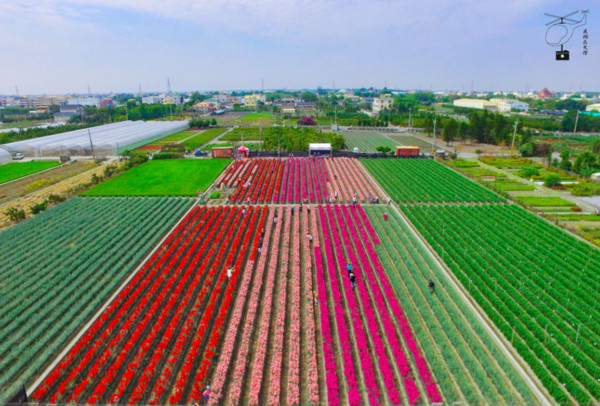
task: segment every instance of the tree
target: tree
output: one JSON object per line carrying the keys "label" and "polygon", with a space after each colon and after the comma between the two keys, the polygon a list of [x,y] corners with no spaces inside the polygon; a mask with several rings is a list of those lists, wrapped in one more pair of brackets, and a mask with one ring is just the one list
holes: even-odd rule
{"label": "tree", "polygon": [[461,141],[465,142],[467,138],[469,129],[469,127],[467,123],[463,121],[461,121],[459,125],[458,132],[458,137]]}
{"label": "tree", "polygon": [[387,154],[391,152],[391,148],[387,146],[380,146],[376,147],[376,150],[384,154]]}
{"label": "tree", "polygon": [[458,125],[457,121],[453,118],[450,118],[445,125],[443,131],[443,135],[442,137],[448,146],[457,136],[458,132]]}
{"label": "tree", "polygon": [[43,202],[31,205],[30,208],[31,215],[32,214],[37,214],[45,210],[46,210],[48,204],[48,200],[44,200]]}
{"label": "tree", "polygon": [[12,222],[16,223],[25,219],[26,215],[26,214],[24,209],[18,209],[15,207],[11,207],[5,211],[4,212],[5,216],[6,214]]}
{"label": "tree", "polygon": [[561,181],[560,176],[554,173],[551,173],[546,176],[544,180],[544,184],[545,186],[550,188],[554,187],[559,186],[561,185]]}
{"label": "tree", "polygon": [[591,148],[591,152],[595,154],[599,154],[600,152],[600,138],[597,138],[592,144],[590,148]]}
{"label": "tree", "polygon": [[566,170],[570,170],[572,165],[570,159],[570,151],[566,150],[565,150],[560,153],[561,160],[559,166],[561,169]]}
{"label": "tree", "polygon": [[533,155],[534,149],[534,145],[530,143],[526,143],[522,145],[519,151],[522,157],[530,157]]}
{"label": "tree", "polygon": [[476,149],[475,152],[478,156],[479,159],[482,153],[483,155],[483,151],[480,149]]}
{"label": "tree", "polygon": [[318,96],[311,92],[303,92],[300,97],[300,98],[306,102],[315,102],[318,100]]}

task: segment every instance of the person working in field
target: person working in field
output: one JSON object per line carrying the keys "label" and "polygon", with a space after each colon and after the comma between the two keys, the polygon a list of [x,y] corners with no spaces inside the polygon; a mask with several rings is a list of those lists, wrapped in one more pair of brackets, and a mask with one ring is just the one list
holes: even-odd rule
{"label": "person working in field", "polygon": [[431,278],[428,283],[428,287],[431,293],[435,292],[434,291],[435,284]]}
{"label": "person working in field", "polygon": [[313,236],[309,233],[307,234],[307,238],[310,244],[312,244],[313,240]]}
{"label": "person working in field", "polygon": [[356,284],[356,278],[354,274],[354,273],[351,272],[349,278],[350,276],[350,278],[352,289],[354,289]]}
{"label": "person working in field", "polygon": [[203,393],[203,397],[204,403],[208,403],[210,398],[211,390],[210,392],[210,387],[211,386],[207,385],[206,389]]}

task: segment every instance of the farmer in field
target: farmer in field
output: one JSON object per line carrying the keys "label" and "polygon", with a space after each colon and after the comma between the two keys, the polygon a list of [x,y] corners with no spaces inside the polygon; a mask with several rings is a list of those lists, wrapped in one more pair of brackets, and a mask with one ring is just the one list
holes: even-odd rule
{"label": "farmer in field", "polygon": [[300,203],[299,208],[299,213],[302,213],[302,209],[303,207],[302,203]]}
{"label": "farmer in field", "polygon": [[336,201],[338,198],[338,194],[337,189],[334,193],[335,199]]}
{"label": "farmer in field", "polygon": [[351,264],[349,263],[348,263],[346,268],[347,268],[348,273],[351,274],[352,274],[352,269],[353,269]]}
{"label": "farmer in field", "polygon": [[311,207],[309,204],[307,207],[307,212],[310,216],[311,211]]}
{"label": "farmer in field", "polygon": [[387,202],[388,205],[390,205],[392,201],[391,197],[388,197]]}
{"label": "farmer in field", "polygon": [[204,403],[208,403],[209,402],[210,394],[211,394],[210,390],[210,386],[208,385],[207,385],[206,389],[203,393],[203,397]]}
{"label": "farmer in field", "polygon": [[291,206],[291,214],[293,217],[295,208],[294,206]]}
{"label": "farmer in field", "polygon": [[230,265],[227,269],[227,277],[230,279],[232,275],[233,270],[231,266]]}
{"label": "farmer in field", "polygon": [[383,218],[386,222],[387,220],[387,215],[388,217],[387,213],[385,213],[383,214]]}
{"label": "farmer in field", "polygon": [[355,273],[350,273],[350,278],[352,289],[354,289],[356,284],[356,278],[354,274]]}
{"label": "farmer in field", "polygon": [[431,293],[435,292],[434,291],[435,284],[431,278],[428,283],[428,287]]}
{"label": "farmer in field", "polygon": [[312,244],[313,240],[313,236],[309,233],[307,234],[307,238],[310,244]]}

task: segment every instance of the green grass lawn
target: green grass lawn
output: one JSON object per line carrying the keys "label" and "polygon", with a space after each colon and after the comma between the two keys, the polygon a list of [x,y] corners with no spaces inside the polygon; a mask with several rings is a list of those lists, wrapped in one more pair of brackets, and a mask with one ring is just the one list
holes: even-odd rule
{"label": "green grass lawn", "polygon": [[516,196],[515,198],[531,206],[538,207],[561,207],[576,206],[576,204],[560,197],[549,197],[527,196]]}
{"label": "green grass lawn", "polygon": [[218,136],[224,132],[226,128],[212,128],[214,129],[209,129],[181,143],[187,150],[192,150],[196,148]]}
{"label": "green grass lawn", "polygon": [[231,161],[227,159],[208,159],[204,160],[188,159],[179,159],[177,160],[152,160],[136,167],[118,176],[96,186],[83,193],[82,196],[194,196],[198,190],[205,191]]}
{"label": "green grass lawn", "polygon": [[256,112],[254,113],[250,113],[241,118],[243,119],[242,120],[264,119],[268,119],[272,118],[272,113],[270,112]]}
{"label": "green grass lawn", "polygon": [[0,184],[6,182],[13,180],[44,170],[60,165],[60,162],[56,161],[31,161],[27,162],[16,162],[0,166]]}

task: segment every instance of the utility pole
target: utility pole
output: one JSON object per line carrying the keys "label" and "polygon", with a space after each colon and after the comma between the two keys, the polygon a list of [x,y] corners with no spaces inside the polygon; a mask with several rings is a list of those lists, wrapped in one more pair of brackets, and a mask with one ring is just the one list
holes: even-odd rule
{"label": "utility pole", "polygon": [[89,128],[88,127],[88,132],[90,143],[92,154],[92,155],[95,160],[95,156],[92,140],[91,133]]}
{"label": "utility pole", "polygon": [[409,120],[408,124],[409,130],[412,126],[411,127],[412,112],[412,107],[409,107]]}
{"label": "utility pole", "polygon": [[577,112],[574,128],[573,133],[576,133],[577,129],[578,120],[579,114],[579,110],[577,110]]}
{"label": "utility pole", "polygon": [[434,136],[434,143],[432,153],[432,154],[435,158],[436,142],[436,137],[437,139],[436,130],[436,125],[437,117],[435,117],[434,120],[433,134]]}
{"label": "utility pole", "polygon": [[514,146],[516,136],[516,132],[518,124],[518,117],[517,120],[515,122],[514,128],[512,141],[511,146],[511,151],[510,153],[512,158],[513,154]]}

